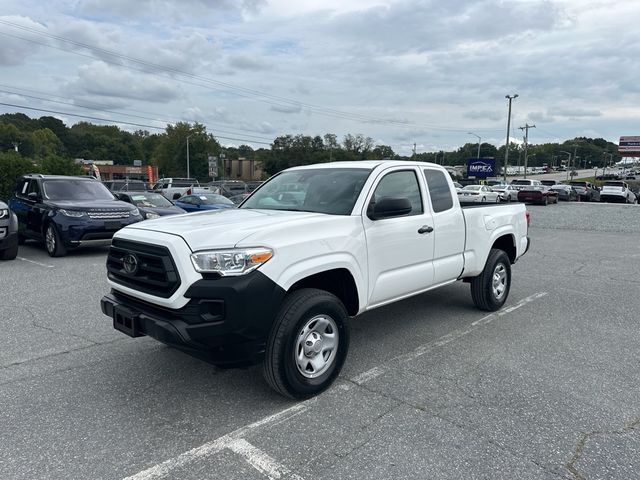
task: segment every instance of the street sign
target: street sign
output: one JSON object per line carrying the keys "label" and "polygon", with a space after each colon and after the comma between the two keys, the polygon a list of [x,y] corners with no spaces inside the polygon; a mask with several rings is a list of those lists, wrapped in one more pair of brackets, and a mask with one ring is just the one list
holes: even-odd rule
{"label": "street sign", "polygon": [[467,177],[484,178],[491,177],[495,176],[495,159],[492,157],[483,157],[481,158],[477,158],[469,159],[467,165]]}

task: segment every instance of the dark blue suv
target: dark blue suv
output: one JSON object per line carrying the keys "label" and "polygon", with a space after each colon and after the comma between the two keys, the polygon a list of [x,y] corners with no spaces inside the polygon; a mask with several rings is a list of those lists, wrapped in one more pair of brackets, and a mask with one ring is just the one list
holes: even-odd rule
{"label": "dark blue suv", "polygon": [[18,217],[18,239],[21,244],[26,238],[43,241],[50,256],[55,257],[64,256],[68,249],[91,243],[108,241],[116,231],[125,226],[142,220],[139,210],[130,204],[117,200],[102,183],[91,177],[80,177],[31,174],[21,178],[9,203],[10,208]]}

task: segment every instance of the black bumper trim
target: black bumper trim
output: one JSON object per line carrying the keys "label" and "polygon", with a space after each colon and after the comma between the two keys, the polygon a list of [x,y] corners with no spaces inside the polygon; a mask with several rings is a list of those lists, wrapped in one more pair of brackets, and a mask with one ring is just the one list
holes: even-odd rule
{"label": "black bumper trim", "polygon": [[216,365],[233,366],[257,363],[263,359],[267,339],[273,320],[279,309],[285,294],[284,290],[264,275],[257,271],[241,277],[223,277],[199,280],[188,289],[184,297],[192,298],[185,307],[175,310],[159,307],[113,290],[100,301],[103,313],[112,319],[114,328],[130,336],[146,335]]}

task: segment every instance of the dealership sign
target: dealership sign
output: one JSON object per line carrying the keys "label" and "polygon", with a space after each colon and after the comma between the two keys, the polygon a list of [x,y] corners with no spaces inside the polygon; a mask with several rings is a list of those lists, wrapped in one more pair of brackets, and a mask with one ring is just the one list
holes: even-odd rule
{"label": "dealership sign", "polygon": [[619,147],[618,151],[621,156],[640,156],[640,136],[624,136],[620,138],[619,143]]}
{"label": "dealership sign", "polygon": [[469,159],[467,165],[467,177],[485,178],[495,176],[495,159],[492,157],[485,157],[479,158]]}

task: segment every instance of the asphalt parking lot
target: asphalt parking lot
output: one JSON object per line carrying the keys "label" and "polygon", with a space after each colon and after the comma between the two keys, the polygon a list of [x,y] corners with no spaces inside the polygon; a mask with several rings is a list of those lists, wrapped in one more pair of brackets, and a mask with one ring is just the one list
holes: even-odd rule
{"label": "asphalt parking lot", "polygon": [[236,370],[220,370],[146,338],[131,339],[113,330],[109,319],[100,313],[99,298],[108,291],[104,265],[107,248],[82,249],[63,258],[51,258],[36,243],[21,247],[18,260],[0,263],[0,326],[4,335],[0,352],[0,479],[140,479],[163,478],[198,479],[409,479],[512,478],[627,479],[640,477],[640,328],[640,206],[564,203],[545,207],[532,206],[532,250],[513,267],[512,294],[503,310],[490,315],[474,309],[468,285],[460,283],[370,312],[353,321],[350,353],[340,379],[328,392],[301,404],[280,398],[264,384],[259,367]]}

